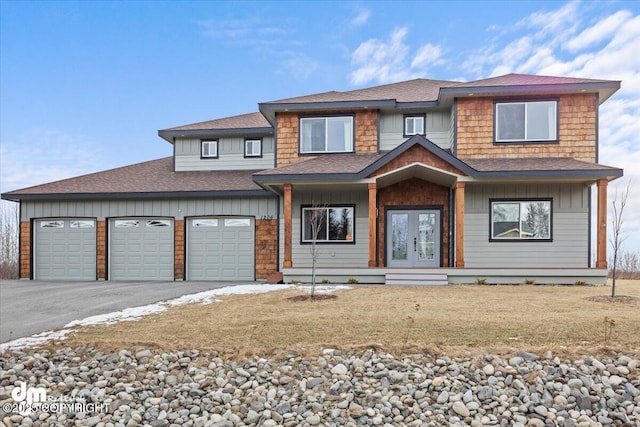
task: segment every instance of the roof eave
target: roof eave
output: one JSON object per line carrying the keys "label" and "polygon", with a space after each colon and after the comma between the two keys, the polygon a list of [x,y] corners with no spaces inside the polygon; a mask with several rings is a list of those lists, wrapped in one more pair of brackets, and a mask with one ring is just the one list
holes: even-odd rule
{"label": "roof eave", "polygon": [[501,178],[502,179],[515,178],[520,179],[555,178],[559,179],[572,178],[576,178],[588,180],[606,179],[611,181],[623,176],[623,169],[612,168],[610,169],[597,170],[587,169],[551,170],[537,170],[533,171],[529,170],[509,171],[475,171],[471,176],[477,180]]}
{"label": "roof eave", "polygon": [[6,193],[1,195],[1,199],[15,202],[33,200],[102,200],[125,199],[158,199],[181,198],[230,197],[249,197],[270,196],[273,194],[268,191],[263,189],[256,189],[252,190],[232,190],[210,191],[185,191],[163,192],[128,192],[106,193],[66,193],[32,194]]}
{"label": "roof eave", "polygon": [[334,181],[361,180],[359,173],[312,173],[310,174],[290,174],[254,175],[253,180],[259,185],[263,183],[267,184],[294,182]]}
{"label": "roof eave", "polygon": [[247,136],[256,136],[271,135],[275,132],[272,127],[251,127],[247,128],[221,129],[207,129],[185,130],[159,130],[158,135],[172,144],[176,138],[183,137],[200,137],[204,138],[211,137],[234,136],[240,135]]}
{"label": "roof eave", "polygon": [[339,110],[359,108],[362,109],[392,107],[396,106],[396,101],[392,99],[387,100],[369,100],[347,101],[306,102],[274,103],[267,102],[259,104],[259,110],[264,113],[266,111],[278,112],[293,111],[298,111],[302,112],[306,111],[327,110]]}
{"label": "roof eave", "polygon": [[606,81],[602,82],[592,82],[576,83],[554,84],[512,85],[485,86],[469,87],[444,87],[440,89],[439,102],[444,102],[446,99],[463,96],[485,96],[494,95],[511,96],[537,94],[546,94],[550,95],[568,93],[593,93],[597,92],[599,95],[599,102],[602,103],[620,89],[621,85],[621,81]]}

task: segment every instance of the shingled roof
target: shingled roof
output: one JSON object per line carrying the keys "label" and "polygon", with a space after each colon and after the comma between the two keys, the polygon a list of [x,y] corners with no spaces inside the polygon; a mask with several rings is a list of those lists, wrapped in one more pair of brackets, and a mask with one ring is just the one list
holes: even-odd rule
{"label": "shingled roof", "polygon": [[173,157],[160,159],[67,179],[13,191],[2,194],[3,199],[12,200],[45,199],[103,199],[128,198],[196,197],[221,195],[269,195],[269,193],[253,182],[252,177],[256,170],[173,172]]}
{"label": "shingled roof", "polygon": [[475,176],[479,178],[488,177],[505,177],[554,176],[558,177],[563,176],[606,177],[618,177],[622,176],[623,171],[620,169],[600,164],[586,162],[567,157],[556,157],[554,158],[500,158],[478,159],[464,159],[464,162],[478,172]]}

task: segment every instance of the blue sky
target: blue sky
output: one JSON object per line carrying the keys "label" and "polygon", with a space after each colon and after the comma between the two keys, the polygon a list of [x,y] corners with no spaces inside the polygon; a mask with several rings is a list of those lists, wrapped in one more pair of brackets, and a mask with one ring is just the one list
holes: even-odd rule
{"label": "blue sky", "polygon": [[[635,188],[628,206],[626,227],[629,231],[640,228],[640,32],[640,2],[347,2],[150,2],[0,1],[0,192],[170,155],[172,146],[157,136],[158,129],[255,111],[259,102],[331,90],[348,90],[419,77],[454,80],[470,80],[513,72],[622,80],[622,89],[601,107],[601,163],[626,168],[622,185],[632,176]],[[629,236],[628,249],[640,250],[640,232]]]}

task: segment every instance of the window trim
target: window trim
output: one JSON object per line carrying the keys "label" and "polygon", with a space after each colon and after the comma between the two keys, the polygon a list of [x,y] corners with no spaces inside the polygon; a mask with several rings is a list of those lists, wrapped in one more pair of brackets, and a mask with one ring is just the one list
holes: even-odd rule
{"label": "window trim", "polygon": [[[263,156],[263,139],[261,138],[245,138],[244,141],[244,158],[262,158]],[[259,142],[259,153],[257,154],[248,154],[247,151],[247,143],[250,142]]]}
{"label": "window trim", "polygon": [[[215,159],[219,158],[219,140],[217,139],[212,139],[210,140],[201,140],[200,155],[202,160],[203,159]],[[204,155],[204,150],[205,144],[211,144],[209,143],[214,143],[215,149],[215,155]]]}
{"label": "window trim", "polygon": [[[426,113],[420,113],[418,114],[404,114],[403,117],[403,137],[410,137],[415,135],[419,135],[426,136]],[[422,118],[423,120],[423,128],[421,133],[408,133],[407,130],[407,119],[409,119],[410,118]]]}
{"label": "window trim", "polygon": [[[553,198],[548,197],[544,198],[526,197],[524,198],[489,198],[489,242],[553,242]],[[525,202],[549,202],[549,238],[505,238],[493,237],[493,207],[494,203],[522,203]]]}
{"label": "window trim", "polygon": [[[331,245],[335,244],[340,245],[356,245],[356,204],[329,204],[325,206],[314,206],[309,204],[305,204],[300,206],[300,245],[311,245],[313,240],[304,240],[304,230],[305,226],[304,215],[305,209],[313,209],[311,208],[320,209],[334,209],[351,208],[353,213],[352,230],[352,240],[317,240],[315,244],[324,245]],[[325,216],[328,220],[328,215]]]}
{"label": "window trim", "polygon": [[[298,115],[298,156],[314,156],[326,154],[351,154],[355,153],[356,137],[356,114],[323,114],[319,115]],[[329,118],[350,118],[351,120],[352,135],[351,144],[351,150],[345,151],[302,151],[302,137],[301,133],[302,129],[302,121],[305,119],[326,119]],[[326,134],[325,136],[325,148],[326,146]]]}
{"label": "window trim", "polygon": [[[559,144],[559,131],[560,125],[559,116],[559,108],[560,102],[559,98],[528,98],[526,99],[508,99],[494,100],[493,113],[493,141],[494,145],[527,144]],[[498,104],[520,104],[543,103],[545,102],[551,102],[555,103],[555,136],[551,139],[526,139],[526,133],[525,135],[525,139],[519,140],[498,140]],[[525,106],[525,133],[526,131],[526,123],[527,115]]]}

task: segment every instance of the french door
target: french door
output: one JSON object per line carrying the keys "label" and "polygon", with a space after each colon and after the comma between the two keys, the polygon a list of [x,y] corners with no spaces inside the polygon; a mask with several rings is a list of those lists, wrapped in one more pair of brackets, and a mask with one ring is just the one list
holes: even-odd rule
{"label": "french door", "polygon": [[386,236],[387,266],[392,267],[440,267],[441,220],[440,215],[440,210],[389,210],[386,214],[387,227]]}

